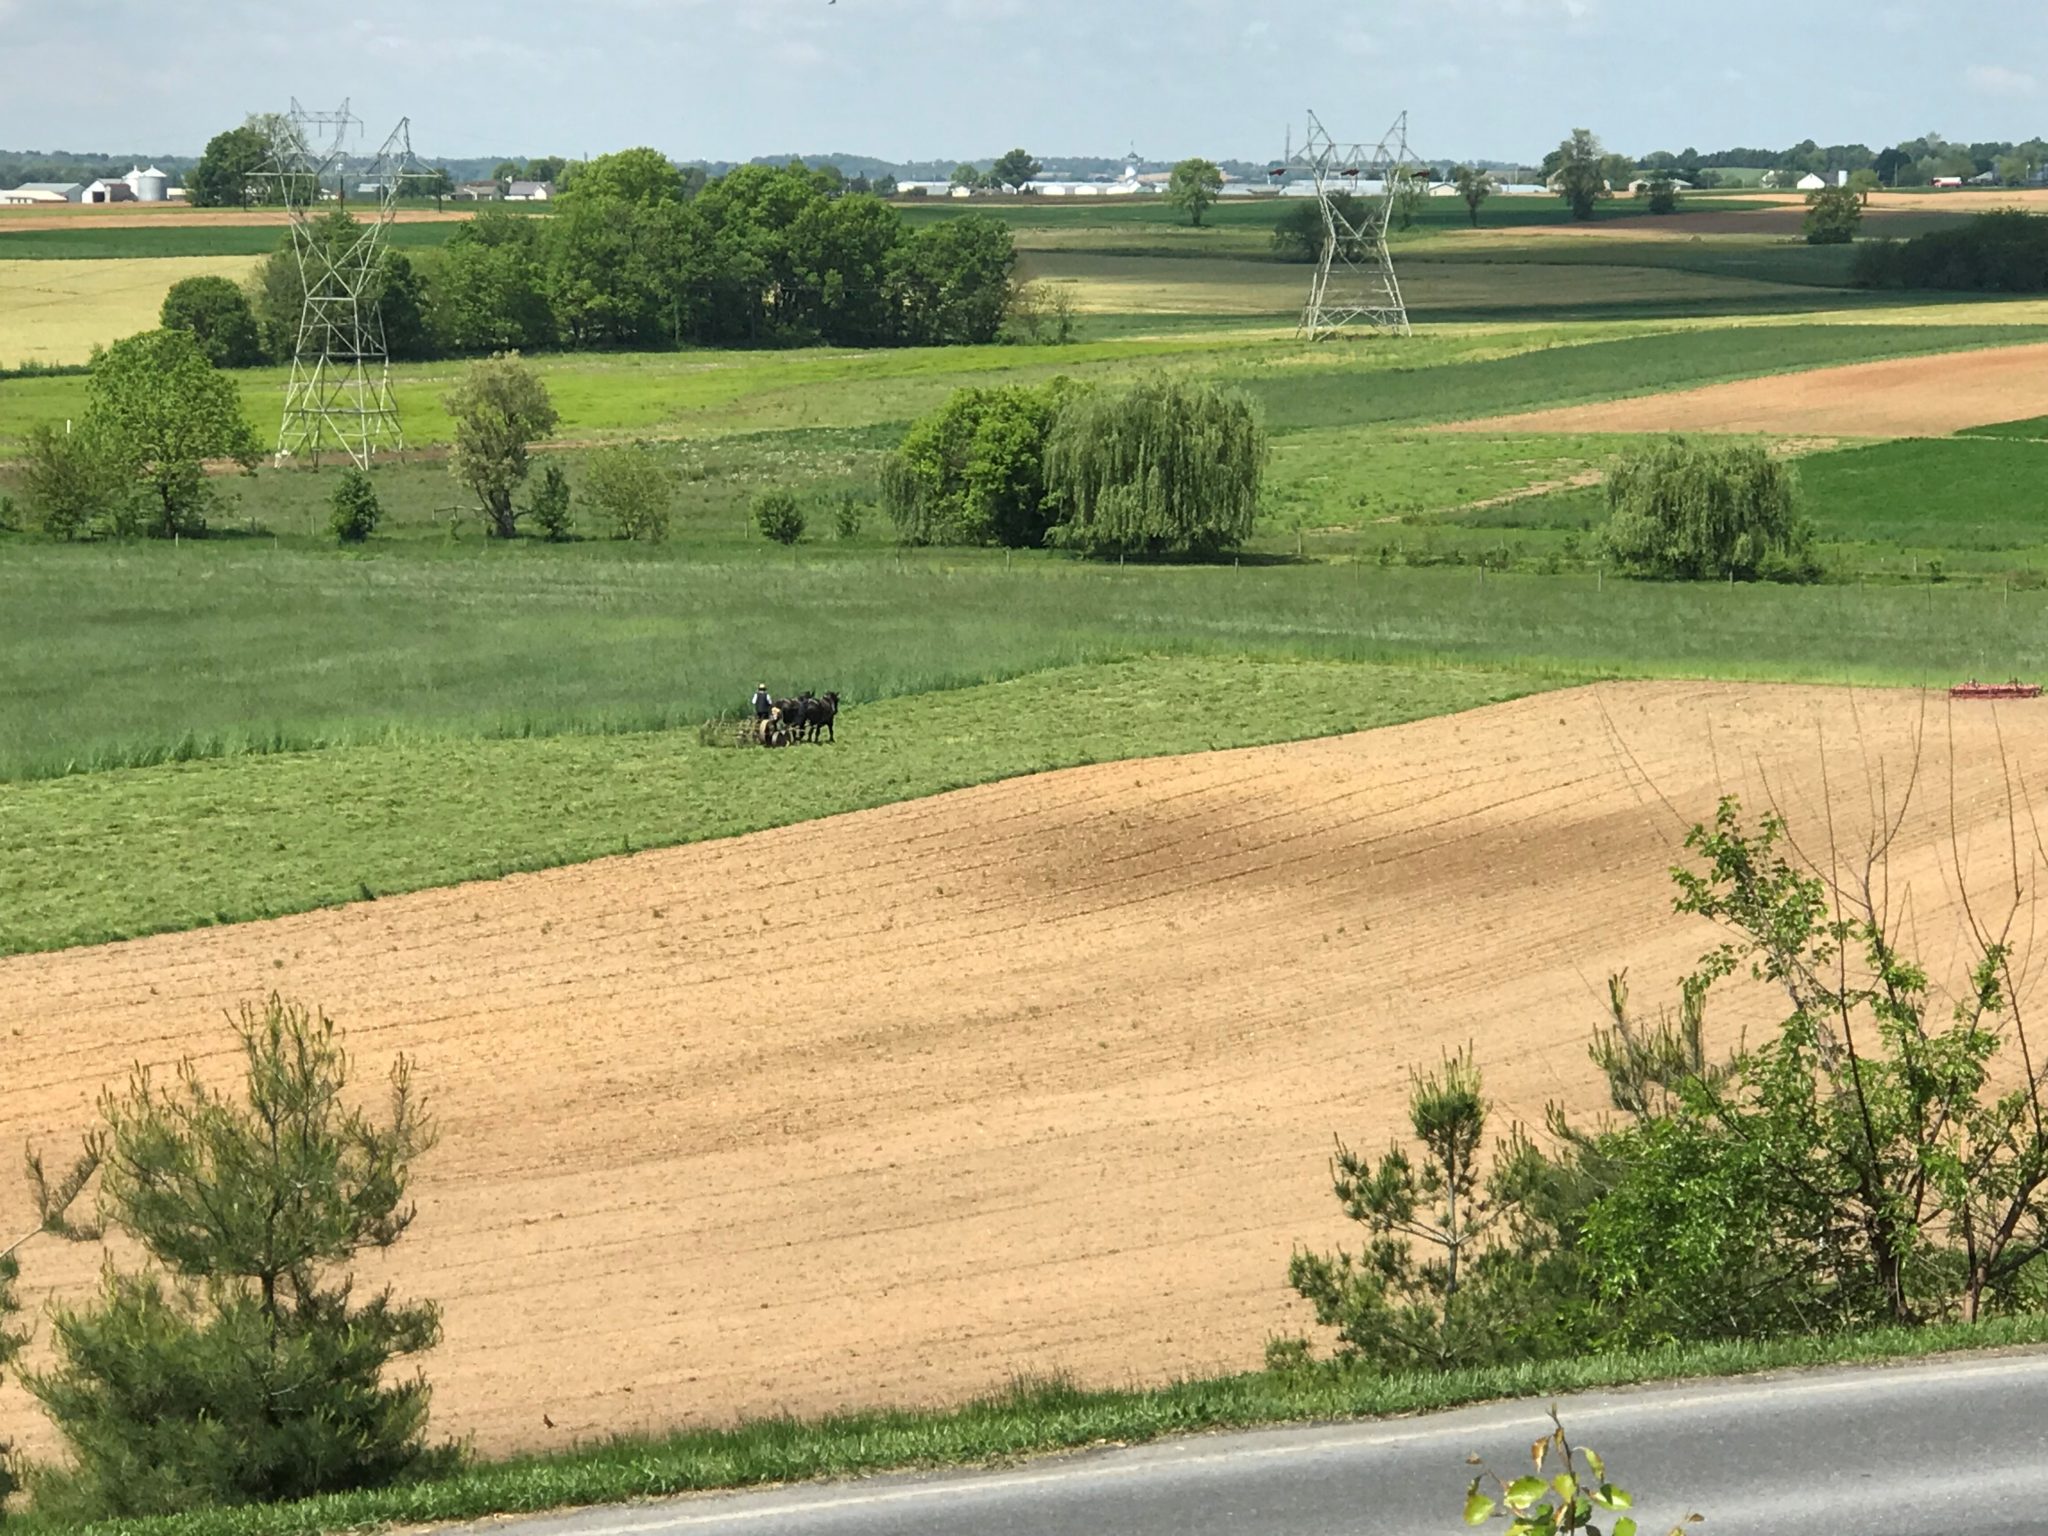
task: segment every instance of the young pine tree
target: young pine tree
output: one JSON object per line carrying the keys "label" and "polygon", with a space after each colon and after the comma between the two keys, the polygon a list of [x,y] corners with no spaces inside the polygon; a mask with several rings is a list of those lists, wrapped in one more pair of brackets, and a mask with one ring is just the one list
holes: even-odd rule
{"label": "young pine tree", "polygon": [[1411,1081],[1410,1122],[1421,1151],[1419,1163],[1397,1144],[1376,1163],[1338,1143],[1333,1163],[1333,1188],[1348,1217],[1364,1226],[1370,1238],[1362,1255],[1295,1253],[1288,1281],[1314,1308],[1318,1323],[1337,1329],[1339,1356],[1384,1369],[1440,1369],[1551,1352],[1545,1332],[1565,1320],[1544,1295],[1554,1265],[1558,1236],[1544,1210],[1557,1170],[1517,1131],[1500,1146],[1490,1171],[1482,1166],[1481,1151],[1489,1107],[1469,1051]]}
{"label": "young pine tree", "polygon": [[38,1507],[60,1517],[131,1517],[245,1502],[282,1500],[385,1484],[443,1459],[424,1445],[429,1389],[421,1377],[387,1382],[387,1368],[438,1343],[438,1309],[354,1294],[347,1265],[362,1250],[395,1244],[414,1218],[406,1193],[412,1163],[434,1140],[403,1056],[393,1065],[387,1114],[377,1119],[344,1101],[350,1064],[330,1021],[273,997],[263,1009],[243,1008],[240,1023],[246,1090],[226,1094],[204,1083],[188,1059],[173,1088],[161,1088],[139,1067],[124,1093],[103,1096],[101,1214],[136,1240],[153,1264],[136,1274],[108,1269],[97,1301],[53,1313],[54,1364],[27,1382],[66,1440],[74,1466],[37,1474]]}

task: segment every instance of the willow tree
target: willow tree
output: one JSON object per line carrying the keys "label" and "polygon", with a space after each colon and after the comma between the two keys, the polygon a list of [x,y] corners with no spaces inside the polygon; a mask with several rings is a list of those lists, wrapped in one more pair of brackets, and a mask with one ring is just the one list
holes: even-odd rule
{"label": "willow tree", "polygon": [[1758,446],[1706,446],[1677,438],[1626,454],[1609,477],[1607,546],[1623,568],[1640,575],[1673,580],[1748,579],[1775,574],[1810,576],[1810,527],[1799,514],[1797,482],[1793,470]]}
{"label": "willow tree", "polygon": [[1236,548],[1251,534],[1270,446],[1256,409],[1246,395],[1207,383],[1163,378],[1122,391],[1093,393],[1075,398],[1062,410],[1046,448],[1045,488],[1062,515],[1046,542],[1091,555],[1213,555]]}

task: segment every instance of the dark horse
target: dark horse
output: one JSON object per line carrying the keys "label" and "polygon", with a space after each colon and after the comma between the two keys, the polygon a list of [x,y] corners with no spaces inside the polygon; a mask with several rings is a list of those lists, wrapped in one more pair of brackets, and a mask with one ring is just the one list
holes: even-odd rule
{"label": "dark horse", "polygon": [[822,739],[836,743],[836,718],[839,708],[839,695],[835,692],[828,692],[822,696],[807,699],[804,720],[810,742],[816,742]]}

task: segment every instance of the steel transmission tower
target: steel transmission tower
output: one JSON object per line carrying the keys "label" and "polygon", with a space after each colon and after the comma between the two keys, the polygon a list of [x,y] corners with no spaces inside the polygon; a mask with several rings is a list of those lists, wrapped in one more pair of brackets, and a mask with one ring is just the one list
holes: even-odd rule
{"label": "steel transmission tower", "polygon": [[[293,252],[304,296],[276,456],[279,463],[304,453],[315,464],[325,449],[338,449],[360,468],[367,468],[376,449],[403,449],[404,441],[391,388],[383,319],[376,301],[381,255],[403,181],[420,174],[410,148],[409,120],[402,120],[374,156],[350,152],[362,126],[345,103],[335,112],[308,112],[294,99],[289,114],[269,119],[271,157],[266,171],[288,211]],[[323,205],[331,198],[341,211],[358,191],[371,206],[351,223],[330,219]]]}
{"label": "steel transmission tower", "polygon": [[1388,247],[1388,231],[1403,179],[1416,173],[1407,145],[1407,114],[1403,112],[1378,144],[1336,142],[1311,111],[1305,144],[1289,161],[1312,175],[1324,218],[1325,232],[1322,254],[1299,333],[1319,342],[1360,326],[1406,337],[1413,332]]}

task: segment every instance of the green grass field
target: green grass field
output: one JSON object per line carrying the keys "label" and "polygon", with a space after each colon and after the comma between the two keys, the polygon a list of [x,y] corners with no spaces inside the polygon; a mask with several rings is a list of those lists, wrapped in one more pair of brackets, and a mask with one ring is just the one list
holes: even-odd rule
{"label": "green grass field", "polygon": [[1962,435],[1967,436],[2048,440],[2048,417],[1967,429]]}

